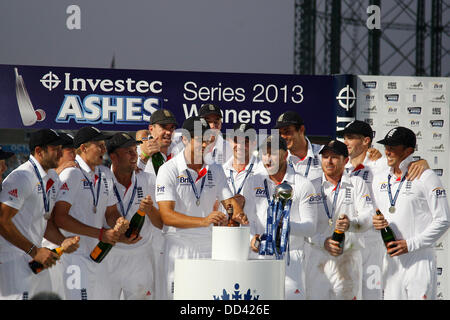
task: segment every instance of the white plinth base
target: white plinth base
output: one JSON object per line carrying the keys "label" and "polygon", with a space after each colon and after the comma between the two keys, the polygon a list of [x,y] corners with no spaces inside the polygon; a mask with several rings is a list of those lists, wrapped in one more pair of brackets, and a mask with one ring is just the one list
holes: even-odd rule
{"label": "white plinth base", "polygon": [[232,227],[217,226],[212,228],[212,251],[211,258],[214,260],[241,261],[245,261],[249,259],[250,237],[250,229],[248,226]]}
{"label": "white plinth base", "polygon": [[234,300],[256,299],[261,300],[284,300],[285,292],[284,286],[285,282],[285,260],[263,260],[229,261],[202,259],[193,260],[187,259],[178,259],[175,261],[174,288],[174,300],[211,300],[216,299],[221,300],[225,299]]}

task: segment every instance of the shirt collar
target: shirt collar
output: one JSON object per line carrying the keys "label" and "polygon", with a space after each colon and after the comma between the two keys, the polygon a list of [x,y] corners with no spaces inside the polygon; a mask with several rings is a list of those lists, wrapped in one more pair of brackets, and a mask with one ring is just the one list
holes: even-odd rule
{"label": "shirt collar", "polygon": [[[341,186],[349,184],[351,184],[350,180],[350,176],[343,173],[342,177],[341,178]],[[328,187],[332,185],[335,186],[332,183],[327,180],[326,179],[325,175],[322,171],[322,184],[324,187]]]}
{"label": "shirt collar", "polygon": [[45,171],[42,167],[38,160],[32,155],[30,153],[30,158],[36,166],[38,170],[40,175],[42,178],[43,180],[46,177],[48,172],[45,172]]}
{"label": "shirt collar", "polygon": [[[286,182],[292,185],[294,184],[295,180],[295,175],[296,173],[294,169],[289,165],[287,165],[286,172],[282,180],[282,182]],[[269,177],[269,173],[268,175],[267,171],[263,165],[260,166],[262,167],[259,172],[264,175],[268,178]],[[266,180],[269,180],[273,182],[270,178]]]}
{"label": "shirt collar", "polygon": [[113,181],[115,185],[121,186],[127,189],[129,187],[133,186],[134,182],[135,182],[135,178],[136,176],[135,171],[133,171],[131,179],[131,185],[129,186],[124,186],[120,183],[118,181],[115,175],[114,176],[113,167],[111,163],[111,167],[110,169],[113,174],[112,173],[113,179]]}
{"label": "shirt collar", "polygon": [[309,158],[313,158],[315,157],[315,153],[313,147],[313,146],[310,141],[306,136],[305,138],[307,142],[307,153],[305,157],[306,158],[301,159],[293,154],[288,150],[288,155],[292,160],[294,164],[298,162],[303,161]]}
{"label": "shirt collar", "polygon": [[[184,151],[178,154],[173,158],[172,159],[174,160],[179,171],[180,172],[182,172],[188,169],[187,163],[184,155]],[[205,167],[208,170],[209,165],[205,164],[203,164],[202,171]]]}
{"label": "shirt collar", "polygon": [[[413,160],[413,159],[412,155],[409,155],[408,157],[401,162],[399,167],[402,173],[402,177],[407,173],[409,165]],[[393,176],[394,172],[393,167],[390,167],[390,172]]]}
{"label": "shirt collar", "polygon": [[348,173],[353,173],[351,172],[357,171],[361,169],[363,169],[368,166],[368,165],[371,160],[369,159],[368,154],[367,154],[363,162],[360,164],[355,168],[351,162],[349,158],[349,160],[345,166],[345,168]]}
{"label": "shirt collar", "polygon": [[[91,174],[96,173],[91,170],[91,169],[83,159],[81,156],[77,155],[76,154],[76,159],[75,159],[78,163],[81,169],[82,169],[88,173]],[[97,168],[98,167],[94,168],[97,169]]]}

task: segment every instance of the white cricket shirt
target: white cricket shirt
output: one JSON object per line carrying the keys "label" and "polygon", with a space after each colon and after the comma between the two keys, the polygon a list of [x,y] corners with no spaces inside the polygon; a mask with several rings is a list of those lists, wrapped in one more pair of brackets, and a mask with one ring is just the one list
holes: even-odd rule
{"label": "white cricket shirt", "polygon": [[[396,211],[393,213],[388,212],[391,205],[388,193],[388,175],[393,174],[390,180],[392,197],[393,199],[401,183],[393,173],[392,167],[380,174],[375,176],[372,188],[375,196],[376,204],[388,222],[398,240],[402,239],[407,241],[408,252],[412,252],[423,248],[432,247],[435,242],[443,235],[450,225],[450,215],[448,202],[445,190],[438,176],[430,169],[424,171],[420,177],[412,181],[404,180],[395,204]],[[407,172],[408,165],[412,162],[413,158],[410,156],[400,164],[400,169],[403,177]]]}
{"label": "white cricket shirt", "polygon": [[[222,167],[216,164],[206,165],[200,172],[204,174],[199,177],[196,171],[188,168],[185,160],[184,153],[180,153],[160,167],[156,181],[156,201],[175,201],[175,206],[174,210],[183,214],[195,217],[207,217],[211,212],[216,198],[220,201],[234,197],[227,184],[225,175]],[[204,235],[211,235],[211,228],[177,228],[169,226],[164,226],[168,233]],[[188,169],[194,182],[199,195],[200,204],[197,206],[196,202],[197,200],[187,174]],[[203,191],[200,193],[203,178],[205,179]]]}
{"label": "white cricket shirt", "polygon": [[[97,166],[93,172],[90,168],[78,154],[75,159],[79,164],[80,168],[74,167],[68,168],[62,171],[60,175],[61,185],[60,191],[56,200],[68,202],[71,206],[69,213],[72,217],[84,224],[97,228],[102,228],[104,224],[106,207],[116,204],[117,200],[114,195],[113,188],[112,174],[108,168],[104,166]],[[88,256],[98,243],[98,239],[85,236],[80,236],[79,248],[75,253]],[[67,236],[77,236],[64,230],[63,230],[61,231]],[[96,203],[96,212],[94,212],[94,196]],[[89,184],[92,183],[93,196]]]}
{"label": "white cricket shirt", "polygon": [[[304,237],[309,237],[315,235],[317,220],[317,207],[319,203],[317,200],[317,194],[311,182],[296,172],[288,165],[283,181],[289,183],[293,189],[293,200],[290,213],[290,249],[302,249],[304,244]],[[244,210],[248,217],[250,224],[250,230],[252,235],[257,234],[261,235],[266,232],[267,212],[268,205],[267,194],[271,200],[277,184],[271,180],[265,168],[261,165],[258,171],[250,177],[244,188],[243,194],[246,199]],[[266,181],[268,190],[266,190],[264,181]]]}
{"label": "white cricket shirt", "polygon": [[323,146],[316,144],[312,144],[307,137],[305,137],[308,147],[307,155],[302,159],[292,154],[288,150],[288,164],[298,173],[305,177],[306,176],[309,180],[313,180],[318,177],[322,175],[321,159],[321,155],[319,153]]}
{"label": "white cricket shirt", "polygon": [[[10,207],[18,210],[17,214],[11,220],[23,236],[39,247],[43,239],[48,220],[44,218],[45,211],[44,207],[43,192],[40,182],[30,161],[27,161],[21,165],[10,173],[3,182],[3,187],[0,196],[0,201]],[[41,176],[47,197],[49,200],[49,215],[54,206],[60,186],[60,181],[56,172],[52,169],[45,172],[37,160],[30,154],[30,159],[34,162]],[[9,252],[14,253],[14,252],[23,254],[22,250],[16,247],[2,237],[0,237],[0,253]]]}
{"label": "white cricket shirt", "polygon": [[[328,209],[328,216],[323,202],[319,206],[317,232],[315,236],[311,238],[311,244],[324,249],[324,240],[332,235],[335,229],[336,221],[340,214],[346,214],[350,221],[350,225],[349,229],[345,234],[345,245],[344,250],[355,248],[360,248],[363,246],[359,240],[359,236],[354,234],[356,232],[364,232],[372,227],[372,217],[375,213],[375,211],[369,189],[363,179],[357,176],[349,176],[344,173],[341,179],[339,190],[333,183],[327,181],[323,174],[321,178],[315,179],[314,184],[317,193],[322,196],[322,200],[326,202]],[[336,193],[338,191],[334,209],[333,205]],[[323,192],[326,198],[324,200],[322,195],[321,186],[323,187]],[[329,222],[330,218],[332,221],[331,226]]]}
{"label": "white cricket shirt", "polygon": [[[116,205],[119,212],[124,218],[131,222],[132,218],[137,211],[139,207],[141,200],[149,194],[154,202],[156,177],[146,172],[138,172],[140,173],[133,172],[131,179],[131,184],[128,186],[124,186],[118,182],[114,174],[110,171],[115,186],[119,195],[120,199],[115,195],[117,199],[117,203]],[[116,250],[131,250],[148,244],[152,236],[152,225],[151,221],[147,215],[145,215],[145,221],[141,230],[140,235],[143,238],[138,242],[134,244],[116,243],[113,249]],[[120,205],[120,201],[122,202],[122,206]],[[156,208],[156,203],[154,205]]]}

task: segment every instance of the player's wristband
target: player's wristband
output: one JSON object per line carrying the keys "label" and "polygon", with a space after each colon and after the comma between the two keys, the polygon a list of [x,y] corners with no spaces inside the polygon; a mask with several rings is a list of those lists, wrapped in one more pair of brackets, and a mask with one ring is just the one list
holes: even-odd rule
{"label": "player's wristband", "polygon": [[151,157],[149,155],[142,151],[141,150],[141,154],[146,158],[144,159],[148,159]]}
{"label": "player's wristband", "polygon": [[105,229],[103,228],[102,227],[100,231],[99,238],[98,238],[101,242],[102,240],[103,233]]}

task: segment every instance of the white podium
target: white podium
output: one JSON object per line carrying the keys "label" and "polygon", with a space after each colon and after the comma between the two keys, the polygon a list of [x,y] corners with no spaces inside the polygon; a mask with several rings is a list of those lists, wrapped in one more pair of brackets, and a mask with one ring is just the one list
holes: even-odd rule
{"label": "white podium", "polygon": [[283,300],[285,295],[285,260],[248,260],[250,239],[249,227],[213,227],[212,236],[212,259],[176,259],[174,267],[174,300]]}
{"label": "white podium", "polygon": [[188,259],[178,259],[175,261],[174,294],[174,300],[283,300],[285,295],[284,283],[285,283],[285,260],[258,260],[234,261],[203,259],[192,260]]}

